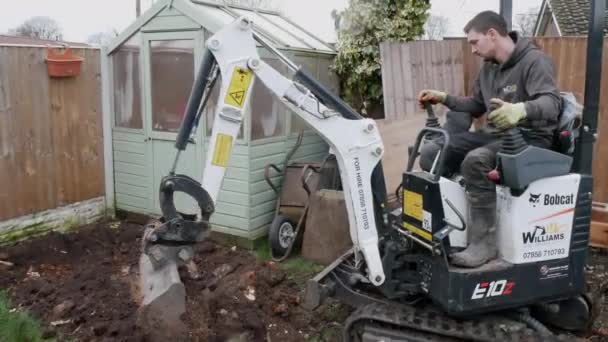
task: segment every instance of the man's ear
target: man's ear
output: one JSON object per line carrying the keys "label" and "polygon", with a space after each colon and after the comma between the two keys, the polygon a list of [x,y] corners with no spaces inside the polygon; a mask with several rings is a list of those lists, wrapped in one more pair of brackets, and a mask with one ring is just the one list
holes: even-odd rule
{"label": "man's ear", "polygon": [[485,33],[493,40],[497,38],[498,32],[493,28],[489,28],[487,32]]}

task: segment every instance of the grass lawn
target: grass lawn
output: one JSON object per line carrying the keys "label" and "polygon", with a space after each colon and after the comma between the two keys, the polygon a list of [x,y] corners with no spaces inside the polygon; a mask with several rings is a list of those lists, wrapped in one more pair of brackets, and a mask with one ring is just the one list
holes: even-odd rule
{"label": "grass lawn", "polygon": [[[323,270],[324,266],[310,262],[301,257],[299,251],[294,251],[291,256],[279,264],[279,267],[288,273],[289,278],[311,277],[322,270]],[[264,239],[259,241],[253,252],[257,259],[261,261],[268,261],[272,260],[270,250],[268,239]]]}

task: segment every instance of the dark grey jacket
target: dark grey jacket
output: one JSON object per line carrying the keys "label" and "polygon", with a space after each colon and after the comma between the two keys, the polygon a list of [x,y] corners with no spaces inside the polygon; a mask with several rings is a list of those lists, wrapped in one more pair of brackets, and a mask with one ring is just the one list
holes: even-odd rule
{"label": "dark grey jacket", "polygon": [[515,43],[515,48],[510,58],[504,64],[500,65],[495,62],[485,62],[478,75],[474,85],[472,96],[468,97],[452,96],[447,97],[445,103],[451,110],[470,113],[474,116],[478,117],[490,111],[490,99],[499,98],[510,103],[525,102],[527,118],[518,125],[528,131],[528,136],[532,139],[540,138],[546,142],[551,143],[557,124],[558,116],[561,110],[561,98],[555,83],[554,69],[551,59],[529,41],[515,32],[510,32],[510,36]]}

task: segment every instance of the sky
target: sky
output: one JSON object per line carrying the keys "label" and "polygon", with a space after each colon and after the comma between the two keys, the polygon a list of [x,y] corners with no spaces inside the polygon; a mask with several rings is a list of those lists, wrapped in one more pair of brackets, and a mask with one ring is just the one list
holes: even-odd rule
{"label": "sky", "polygon": [[[336,39],[331,13],[332,9],[343,10],[348,5],[348,0],[283,0],[283,12],[299,24],[304,26],[312,32],[325,39],[331,41]],[[434,15],[439,15],[448,18],[449,28],[447,35],[452,36],[463,36],[462,29],[471,18],[476,14],[484,10],[499,11],[499,0],[431,0],[431,8],[430,13]],[[513,19],[519,13],[524,13],[528,12],[530,8],[539,8],[543,0],[512,0],[513,4]]]}
{"label": "sky", "polygon": [[[14,28],[32,16],[48,16],[57,21],[63,30],[65,41],[85,41],[91,35],[98,32],[106,32],[115,29],[120,32],[135,20],[135,0],[0,0],[0,33],[5,33],[10,29]],[[347,5],[349,0],[274,0],[284,14],[316,35],[328,41],[335,41],[335,34],[331,13],[332,9],[343,10]],[[449,21],[448,36],[462,36],[462,28],[471,17],[483,10],[494,10],[498,12],[499,0],[431,0],[431,14],[445,16]],[[540,7],[541,0],[513,0],[513,15],[526,12],[529,8]],[[154,0],[141,0],[143,9],[148,8]]]}

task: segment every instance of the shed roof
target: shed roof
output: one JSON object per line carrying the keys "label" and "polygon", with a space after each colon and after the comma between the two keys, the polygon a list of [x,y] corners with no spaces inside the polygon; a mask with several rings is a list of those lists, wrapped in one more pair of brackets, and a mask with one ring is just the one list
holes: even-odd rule
{"label": "shed roof", "polygon": [[190,18],[209,31],[213,33],[230,23],[239,17],[245,15],[253,20],[253,30],[264,38],[271,41],[275,46],[281,49],[306,51],[335,54],[334,47],[293,22],[288,18],[277,12],[251,9],[246,7],[236,6],[230,6],[220,3],[204,0],[159,0],[111,43],[108,52],[112,51],[125,41],[159,13],[166,8],[173,8]]}

